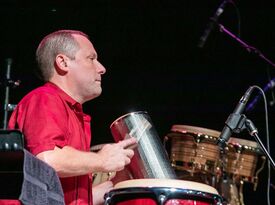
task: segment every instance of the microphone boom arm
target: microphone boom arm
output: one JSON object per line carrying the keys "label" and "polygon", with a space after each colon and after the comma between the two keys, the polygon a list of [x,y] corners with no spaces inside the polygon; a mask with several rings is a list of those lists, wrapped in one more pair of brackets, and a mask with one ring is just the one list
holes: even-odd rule
{"label": "microphone boom arm", "polygon": [[243,41],[227,29],[226,29],[224,25],[220,24],[218,24],[220,32],[222,32],[226,34],[241,44],[241,46],[243,46],[249,53],[253,53],[256,54],[266,62],[273,67],[275,67],[275,64],[269,59],[265,56],[264,55],[261,51],[254,47],[249,45]]}

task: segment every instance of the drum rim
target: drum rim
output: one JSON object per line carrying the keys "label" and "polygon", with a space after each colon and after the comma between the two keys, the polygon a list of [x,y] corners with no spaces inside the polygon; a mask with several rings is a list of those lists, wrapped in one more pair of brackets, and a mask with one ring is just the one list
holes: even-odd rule
{"label": "drum rim", "polygon": [[207,135],[217,138],[219,137],[221,132],[220,132],[216,130],[202,127],[196,126],[176,124],[172,126],[171,129],[172,132],[185,133],[196,133],[200,134]]}
{"label": "drum rim", "polygon": [[257,142],[252,140],[249,140],[241,138],[231,137],[228,142],[228,144],[238,144],[242,146],[246,146],[252,148],[259,148],[259,146]]}
{"label": "drum rim", "polygon": [[[173,179],[132,179],[130,180],[126,180],[118,183],[114,185],[114,190],[123,188],[140,187],[149,187],[153,188],[162,187],[171,188],[186,189],[196,191],[200,191],[216,195],[218,195],[218,191],[213,187],[202,183],[192,181]],[[200,187],[200,190],[199,188],[195,187]]]}
{"label": "drum rim", "polygon": [[[113,197],[117,196],[126,195],[130,196],[132,195],[136,196],[138,194],[145,194],[147,197],[142,198],[153,198],[147,196],[155,196],[154,200],[158,201],[161,199],[159,198],[161,194],[162,196],[162,204],[166,204],[164,202],[168,201],[171,199],[182,200],[180,199],[195,200],[210,200],[215,202],[215,204],[218,204],[218,202],[222,202],[223,198],[218,193],[216,194],[211,193],[198,190],[186,189],[182,188],[168,187],[163,186],[153,187],[138,187],[134,186],[136,187],[127,187],[123,188],[113,189],[105,195],[106,202],[111,201]],[[198,197],[196,198],[192,198],[190,197]],[[140,198],[136,198],[134,199],[138,199]],[[185,194],[187,195],[182,195]]]}

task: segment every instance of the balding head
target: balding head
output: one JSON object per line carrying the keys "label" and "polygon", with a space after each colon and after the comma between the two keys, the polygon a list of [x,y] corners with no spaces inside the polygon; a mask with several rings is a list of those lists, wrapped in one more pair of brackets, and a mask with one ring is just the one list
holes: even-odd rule
{"label": "balding head", "polygon": [[80,31],[74,30],[60,30],[50,34],[43,38],[43,39],[40,43],[36,51],[36,56],[37,62],[39,67],[44,81],[49,81],[53,74],[54,69],[55,59],[58,54],[63,54],[70,58],[70,59],[74,59],[75,53],[79,50],[79,46],[73,35],[81,35],[87,38],[88,40],[88,35]]}

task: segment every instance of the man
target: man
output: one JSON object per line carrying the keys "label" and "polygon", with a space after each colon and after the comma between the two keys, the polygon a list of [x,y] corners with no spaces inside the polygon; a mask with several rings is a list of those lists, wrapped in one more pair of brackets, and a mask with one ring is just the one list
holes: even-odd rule
{"label": "man", "polygon": [[136,140],[132,138],[113,144],[104,146],[98,153],[90,152],[90,142],[91,138],[90,125],[90,116],[83,113],[82,108],[83,103],[95,98],[100,95],[102,91],[101,84],[101,77],[106,71],[103,65],[98,61],[96,52],[87,35],[79,31],[71,30],[61,30],[50,34],[43,39],[37,48],[36,55],[37,61],[43,77],[46,83],[42,86],[34,90],[24,97],[18,104],[9,121],[9,129],[20,129],[25,137],[25,148],[40,159],[44,161],[54,168],[60,178],[65,198],[65,203],[77,205],[92,204],[99,204],[103,202],[103,195],[112,188],[112,183],[109,181],[98,186],[94,191],[98,192],[92,197],[92,186],[91,173],[96,172],[113,172],[122,170],[126,164],[127,165],[134,154],[133,150],[126,148],[136,144]]}

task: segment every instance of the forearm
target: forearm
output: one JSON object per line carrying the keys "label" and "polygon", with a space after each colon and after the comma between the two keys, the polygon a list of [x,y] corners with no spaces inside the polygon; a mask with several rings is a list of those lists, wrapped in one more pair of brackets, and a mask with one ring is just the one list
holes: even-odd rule
{"label": "forearm", "polygon": [[73,148],[69,146],[66,146],[61,149],[57,147],[53,150],[41,152],[36,156],[43,161],[44,161],[54,168],[60,177],[67,177],[83,175],[90,173],[97,172],[106,172],[119,171],[123,169],[126,165],[130,163],[130,159],[134,156],[134,150],[125,148],[136,144],[136,140],[133,138],[131,138],[111,145],[109,144],[105,145],[98,153],[80,151]]}
{"label": "forearm", "polygon": [[44,161],[54,168],[59,176],[60,177],[68,177],[75,176],[84,175],[88,173],[97,172],[102,170],[102,165],[103,163],[98,154],[92,152],[88,152],[80,151],[68,146],[66,146],[61,149],[56,147],[54,150],[46,151],[41,153],[36,156],[43,161]]}

